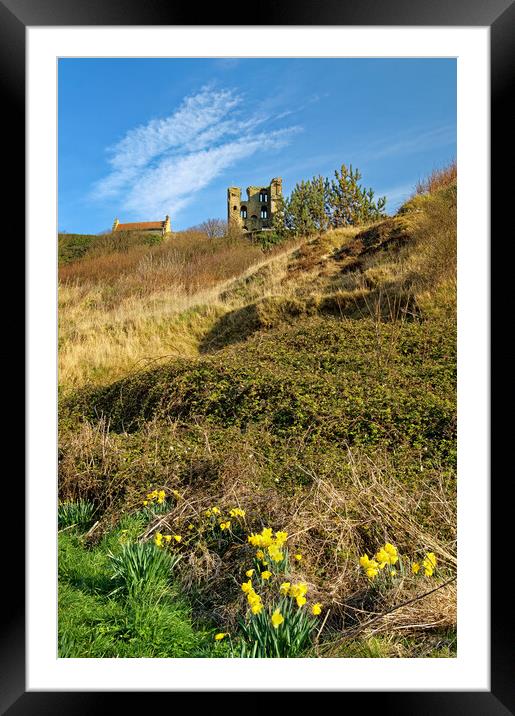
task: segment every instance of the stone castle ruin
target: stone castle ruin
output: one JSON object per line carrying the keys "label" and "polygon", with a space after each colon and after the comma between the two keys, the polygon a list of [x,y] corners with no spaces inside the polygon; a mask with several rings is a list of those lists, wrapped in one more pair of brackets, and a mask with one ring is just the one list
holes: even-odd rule
{"label": "stone castle ruin", "polygon": [[282,194],[282,178],[273,178],[268,186],[251,186],[247,188],[247,199],[241,199],[241,189],[237,187],[229,187],[227,192],[228,208],[228,225],[239,228],[246,232],[252,232],[271,229],[273,217],[278,207],[278,199]]}

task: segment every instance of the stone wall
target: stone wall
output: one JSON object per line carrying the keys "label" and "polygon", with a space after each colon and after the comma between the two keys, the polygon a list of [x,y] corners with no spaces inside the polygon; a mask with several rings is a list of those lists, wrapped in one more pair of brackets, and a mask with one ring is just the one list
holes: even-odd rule
{"label": "stone wall", "polygon": [[247,188],[247,198],[241,199],[241,189],[237,187],[228,187],[228,225],[238,226],[245,231],[252,232],[267,228],[271,228],[273,216],[277,208],[277,199],[282,193],[282,178],[273,178],[268,186],[251,186]]}

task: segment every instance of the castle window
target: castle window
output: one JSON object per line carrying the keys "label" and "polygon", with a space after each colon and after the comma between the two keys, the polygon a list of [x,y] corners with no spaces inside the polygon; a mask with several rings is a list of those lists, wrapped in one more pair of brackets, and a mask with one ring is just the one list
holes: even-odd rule
{"label": "castle window", "polygon": [[246,219],[247,217],[247,208],[246,206],[242,206],[240,212],[240,214],[241,218]]}
{"label": "castle window", "polygon": [[237,207],[235,204],[233,207],[233,211],[237,211]]}
{"label": "castle window", "polygon": [[263,219],[267,219],[268,217],[268,210],[266,206],[262,206],[264,207],[261,207],[260,218]]}
{"label": "castle window", "polygon": [[267,203],[268,201],[268,191],[263,189],[260,192],[259,197],[259,201],[262,203]]}

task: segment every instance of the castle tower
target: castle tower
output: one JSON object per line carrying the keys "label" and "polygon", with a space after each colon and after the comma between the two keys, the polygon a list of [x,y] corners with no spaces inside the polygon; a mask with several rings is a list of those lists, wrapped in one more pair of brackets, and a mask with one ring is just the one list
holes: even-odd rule
{"label": "castle tower", "polygon": [[228,224],[242,229],[249,232],[268,230],[272,228],[273,215],[277,209],[278,198],[282,195],[282,178],[273,178],[268,186],[248,186],[247,191],[247,199],[241,200],[241,189],[237,187],[228,187]]}
{"label": "castle tower", "polygon": [[227,191],[228,213],[228,222],[229,226],[243,227],[243,223],[241,213],[241,190],[237,187],[229,187]]}
{"label": "castle tower", "polygon": [[277,211],[278,207],[278,200],[282,195],[282,178],[278,177],[271,180],[270,185],[270,191],[271,213],[272,215]]}

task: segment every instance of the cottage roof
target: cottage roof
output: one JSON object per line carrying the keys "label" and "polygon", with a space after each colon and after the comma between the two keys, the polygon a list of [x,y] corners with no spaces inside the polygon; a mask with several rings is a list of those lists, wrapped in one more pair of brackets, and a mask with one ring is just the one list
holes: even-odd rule
{"label": "cottage roof", "polygon": [[136,231],[156,229],[157,230],[162,230],[166,226],[166,221],[159,221],[155,222],[146,222],[124,223],[118,223],[115,230],[118,231]]}

